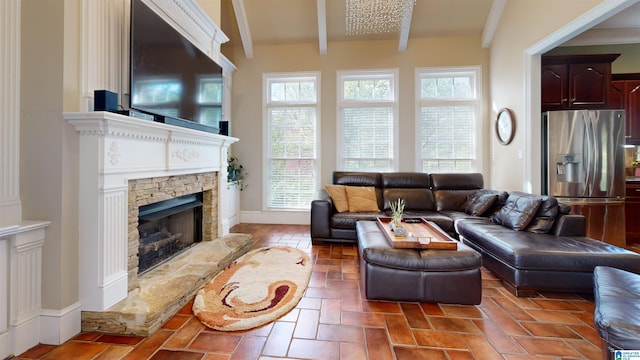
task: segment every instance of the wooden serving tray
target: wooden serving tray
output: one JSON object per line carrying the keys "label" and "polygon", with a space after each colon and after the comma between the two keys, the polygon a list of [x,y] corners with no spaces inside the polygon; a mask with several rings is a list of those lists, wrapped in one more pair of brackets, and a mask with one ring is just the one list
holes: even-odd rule
{"label": "wooden serving tray", "polygon": [[433,249],[452,250],[457,250],[457,242],[435,224],[427,220],[418,218],[413,218],[403,219],[403,226],[407,232],[407,236],[396,236],[391,229],[391,224],[392,218],[388,217],[379,217],[377,220],[378,225],[393,248]]}

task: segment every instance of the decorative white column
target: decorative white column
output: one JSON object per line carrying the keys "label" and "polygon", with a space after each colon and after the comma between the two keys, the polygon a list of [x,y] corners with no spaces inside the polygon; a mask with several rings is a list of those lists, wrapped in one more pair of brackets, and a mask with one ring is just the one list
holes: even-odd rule
{"label": "decorative white column", "polygon": [[38,221],[25,221],[17,225],[0,228],[0,273],[4,274],[0,283],[0,293],[9,295],[0,297],[0,357],[3,358],[11,354],[19,354],[38,344],[40,340],[40,325],[42,270],[42,248],[45,238],[45,228],[51,223]]}
{"label": "decorative white column", "polygon": [[22,210],[19,194],[19,132],[20,110],[20,13],[21,9],[19,0],[6,0],[0,2],[0,54],[0,225],[17,224],[21,219]]}
{"label": "decorative white column", "polygon": [[[211,172],[226,172],[226,156],[228,147],[239,139],[106,112],[90,112],[85,113],[65,113],[64,118],[79,131],[79,228],[80,298],[82,310],[93,311],[104,311],[127,297],[128,281],[127,255],[128,233],[128,180]],[[222,220],[226,215],[226,206],[219,205],[218,229],[222,229]],[[219,199],[226,199],[226,181],[219,181]]]}

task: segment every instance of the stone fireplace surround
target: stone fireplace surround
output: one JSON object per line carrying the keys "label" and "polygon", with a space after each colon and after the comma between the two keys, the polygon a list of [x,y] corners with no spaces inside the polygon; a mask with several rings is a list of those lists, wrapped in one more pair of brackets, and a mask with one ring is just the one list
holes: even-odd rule
{"label": "stone fireplace surround", "polygon": [[139,286],[138,271],[138,258],[139,242],[138,221],[139,207],[145,205],[185,195],[203,192],[203,234],[202,241],[211,241],[218,236],[217,221],[212,221],[218,218],[218,204],[217,185],[218,177],[216,172],[203,173],[129,180],[128,199],[128,254],[127,258],[128,276],[128,292]]}
{"label": "stone fireplace surround", "polygon": [[[83,316],[83,330],[85,330],[85,315],[105,312],[116,305],[122,306],[130,294],[139,291],[142,282],[137,276],[137,212],[138,206],[168,198],[201,191],[205,193],[205,220],[202,246],[194,256],[210,253],[222,257],[223,263],[242,252],[250,242],[246,237],[227,236],[229,229],[227,209],[227,183],[218,178],[226,179],[226,160],[229,146],[239,139],[105,112],[65,113],[64,117],[79,132],[79,213],[80,299]],[[123,332],[142,334],[151,332],[160,325],[152,324],[150,329]],[[194,289],[184,289],[190,296]],[[167,269],[159,269],[160,276]]]}

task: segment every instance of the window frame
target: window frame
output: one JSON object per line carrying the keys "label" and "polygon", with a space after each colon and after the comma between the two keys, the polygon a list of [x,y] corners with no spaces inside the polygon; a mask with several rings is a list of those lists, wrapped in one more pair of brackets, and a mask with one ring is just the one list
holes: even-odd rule
{"label": "window frame", "polygon": [[[420,67],[415,69],[415,143],[415,171],[424,172],[422,164],[426,158],[422,158],[422,149],[423,145],[421,141],[422,128],[421,127],[421,112],[422,107],[430,105],[434,106],[451,105],[471,105],[474,109],[476,118],[474,135],[475,145],[475,159],[471,159],[472,168],[466,172],[477,172],[482,173],[484,169],[483,158],[483,133],[484,129],[483,110],[483,102],[482,65],[474,65],[470,66],[432,67]],[[473,74],[475,85],[475,97],[462,99],[452,98],[426,99],[421,97],[421,80],[430,74],[441,75]]]}
{"label": "window frame", "polygon": [[[307,208],[275,207],[270,205],[271,189],[271,162],[269,116],[269,109],[283,107],[314,107],[316,112],[315,131],[315,153],[313,159],[314,165],[313,167],[315,174],[313,190],[315,192],[319,186],[321,166],[321,145],[320,138],[321,106],[321,71],[313,71],[309,72],[263,73],[262,78],[262,170],[263,176],[262,183],[264,191],[262,197],[262,211],[310,211],[310,201]],[[303,81],[301,80],[308,79],[315,82],[315,102],[303,101],[290,102],[284,101],[270,101],[270,84],[273,82],[292,80]]]}
{"label": "window frame", "polygon": [[[341,113],[343,108],[365,107],[391,107],[394,119],[392,125],[393,128],[392,143],[391,169],[387,171],[398,171],[399,167],[399,106],[399,68],[390,68],[388,69],[350,70],[338,70],[336,74],[336,167],[337,171],[351,171],[345,168],[343,153],[345,145],[343,139],[344,132],[342,126],[342,120]],[[391,80],[391,99],[387,100],[344,100],[344,81],[358,79],[365,80],[376,79],[381,79],[387,78]],[[353,170],[356,171],[365,171],[363,170]]]}

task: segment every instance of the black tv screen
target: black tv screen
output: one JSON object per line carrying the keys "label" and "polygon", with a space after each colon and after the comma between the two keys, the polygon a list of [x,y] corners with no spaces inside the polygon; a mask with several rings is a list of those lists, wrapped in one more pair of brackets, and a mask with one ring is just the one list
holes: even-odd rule
{"label": "black tv screen", "polygon": [[132,0],[131,5],[130,93],[130,108],[153,114],[158,121],[217,133],[222,116],[222,68],[190,42],[150,8],[140,0]]}

